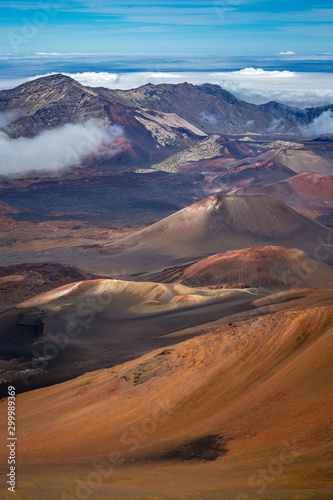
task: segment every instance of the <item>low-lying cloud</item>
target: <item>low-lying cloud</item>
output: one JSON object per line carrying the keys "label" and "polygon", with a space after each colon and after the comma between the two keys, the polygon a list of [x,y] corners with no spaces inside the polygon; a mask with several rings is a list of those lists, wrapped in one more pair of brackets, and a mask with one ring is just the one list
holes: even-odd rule
{"label": "low-lying cloud", "polygon": [[333,110],[331,109],[324,112],[316,118],[308,125],[304,126],[300,128],[302,135],[308,137],[313,137],[322,135],[327,134],[333,134]]}
{"label": "low-lying cloud", "polygon": [[245,130],[246,129],[252,126],[252,124],[253,126],[255,122],[254,120],[250,120],[246,122],[244,126]]}
{"label": "low-lying cloud", "polygon": [[20,117],[22,113],[18,110],[10,110],[0,114],[0,131],[6,131],[11,123]]}
{"label": "low-lying cloud", "polygon": [[218,121],[216,117],[212,114],[205,113],[203,110],[201,113],[201,117],[205,120],[210,124],[213,126],[217,125]]}
{"label": "low-lying cloud", "polygon": [[278,119],[274,118],[276,119],[273,119],[268,129],[266,130],[269,132],[280,132],[284,130],[285,129],[284,125],[284,121],[283,118]]}
{"label": "low-lying cloud", "polygon": [[122,129],[118,126],[104,126],[95,118],[79,124],[67,124],[51,130],[47,130],[32,138],[26,138],[22,137],[14,139],[10,138],[6,131],[10,119],[8,115],[0,114],[0,129],[0,148],[1,152],[0,161],[0,175],[6,175],[37,170],[41,171],[56,170],[81,164],[84,158],[91,154],[96,155],[110,154],[113,148],[117,150],[116,140],[122,136]]}

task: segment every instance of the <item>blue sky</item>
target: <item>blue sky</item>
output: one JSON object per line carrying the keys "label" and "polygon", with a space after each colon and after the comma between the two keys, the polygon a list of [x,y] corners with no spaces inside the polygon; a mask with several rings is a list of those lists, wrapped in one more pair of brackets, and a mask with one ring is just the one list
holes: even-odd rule
{"label": "blue sky", "polygon": [[309,54],[333,53],[333,6],[330,0],[309,1],[273,0],[211,0],[206,1],[198,0],[154,0],[143,2],[136,0],[102,0],[38,1],[0,0],[1,15],[0,26],[1,41],[0,53],[14,55],[42,53],[77,53],[92,54],[114,53],[121,54],[185,54],[214,56],[223,55],[259,55],[278,54],[282,52],[294,52],[298,55]]}

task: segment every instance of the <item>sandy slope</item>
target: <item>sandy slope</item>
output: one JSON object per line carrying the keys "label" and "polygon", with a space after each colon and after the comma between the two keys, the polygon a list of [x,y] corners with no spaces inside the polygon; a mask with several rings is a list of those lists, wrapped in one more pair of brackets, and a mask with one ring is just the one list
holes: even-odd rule
{"label": "sandy slope", "polygon": [[250,296],[252,301],[254,296],[268,294],[265,290],[256,288],[223,290],[196,289],[177,284],[161,284],[145,282],[141,283],[116,280],[101,279],[74,283],[50,291],[18,304],[16,308],[19,312],[36,307],[43,308],[44,312],[50,311],[60,313],[87,300],[101,304],[100,310],[96,310],[96,315],[108,319],[117,319],[124,320],[159,315],[170,312],[200,307],[220,302],[228,302],[230,298],[236,299],[242,297]]}
{"label": "sandy slope", "polygon": [[169,343],[166,335],[232,314],[254,308],[252,302],[260,297],[269,296],[269,291],[259,288],[221,290],[195,289],[180,285],[129,282],[114,280],[94,280],[74,283],[66,285],[25,301],[1,314],[0,355],[0,367],[1,395],[6,389],[6,382],[14,382],[19,392],[69,379],[88,371],[112,366],[126,359],[130,359]]}
{"label": "sandy slope", "polygon": [[[117,465],[108,477],[100,479],[101,489],[93,489],[94,498],[143,498],[189,498],[246,498],[280,499],[330,498],[332,434],[332,402],[333,308],[328,305],[301,311],[285,311],[247,321],[232,323],[211,333],[153,353],[114,368],[90,373],[62,384],[20,395],[16,401],[20,410],[17,423],[20,430],[19,468],[23,470],[23,482],[28,492],[41,493],[47,488],[43,478],[50,473],[48,498],[59,498],[62,492],[74,494],[77,483],[71,482],[78,478],[85,480],[99,465],[110,471],[111,460]],[[56,465],[69,463],[65,475]],[[1,459],[6,459],[3,447]]]}
{"label": "sandy slope", "polygon": [[271,183],[283,180],[289,177],[293,176],[294,172],[288,168],[280,165],[276,165],[271,161],[267,161],[260,163],[254,163],[250,165],[247,164],[230,168],[226,171],[216,176],[214,180],[217,183],[221,183],[221,189],[225,190],[233,188],[237,189],[250,188],[253,186],[261,185],[268,182]]}

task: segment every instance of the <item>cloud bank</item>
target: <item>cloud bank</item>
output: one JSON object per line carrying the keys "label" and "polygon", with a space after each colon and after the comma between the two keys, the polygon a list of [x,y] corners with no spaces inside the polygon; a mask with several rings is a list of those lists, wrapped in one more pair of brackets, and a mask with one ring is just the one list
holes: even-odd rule
{"label": "cloud bank", "polygon": [[300,128],[302,135],[309,137],[313,137],[328,134],[333,134],[333,109],[324,112],[319,116],[313,120],[313,122],[306,126]]}
{"label": "cloud bank", "polygon": [[233,72],[237,75],[253,77],[272,78],[286,78],[295,77],[296,73],[295,72],[291,72],[287,70],[280,71],[278,70],[274,70],[268,71],[261,68],[257,68],[249,67],[236,72]]}
{"label": "cloud bank", "polygon": [[68,124],[51,130],[47,130],[33,138],[26,138],[22,137],[15,139],[10,138],[4,129],[9,126],[9,115],[0,114],[0,121],[3,125],[0,134],[0,175],[16,174],[33,170],[56,170],[80,164],[84,158],[91,154],[98,155],[117,149],[116,140],[122,136],[122,129],[118,126],[103,126],[97,120],[92,119],[80,124]]}

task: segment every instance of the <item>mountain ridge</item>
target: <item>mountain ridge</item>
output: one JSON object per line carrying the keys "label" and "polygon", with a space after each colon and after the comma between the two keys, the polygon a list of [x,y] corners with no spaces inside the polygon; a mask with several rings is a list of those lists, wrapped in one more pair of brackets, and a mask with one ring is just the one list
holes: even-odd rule
{"label": "mountain ridge", "polygon": [[[58,126],[64,123],[73,122],[93,117],[101,119],[106,122],[113,121],[108,108],[117,109],[120,105],[123,112],[133,114],[135,109],[145,108],[165,113],[174,113],[205,133],[210,134],[255,132],[267,130],[278,120],[285,131],[294,130],[296,125],[306,125],[322,112],[332,106],[302,110],[272,101],[259,106],[239,99],[218,85],[209,84],[195,85],[186,82],[178,84],[147,84],[134,89],[124,90],[84,86],[69,76],[59,73],[30,81],[12,89],[0,91],[0,112],[11,110],[21,110],[23,116],[18,117],[12,124],[9,131],[15,138],[21,135],[34,136],[41,128]],[[49,112],[42,111],[46,108]]]}

